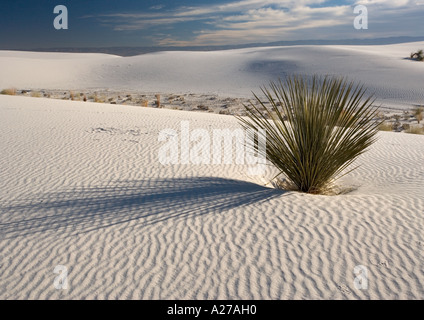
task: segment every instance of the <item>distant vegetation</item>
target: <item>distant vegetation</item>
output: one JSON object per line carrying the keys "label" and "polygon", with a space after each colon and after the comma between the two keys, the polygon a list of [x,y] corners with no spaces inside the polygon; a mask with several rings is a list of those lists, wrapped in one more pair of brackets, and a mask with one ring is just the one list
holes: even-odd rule
{"label": "distant vegetation", "polygon": [[421,123],[419,122],[423,120],[423,118],[424,108],[422,107],[417,107],[413,109],[413,114],[416,119],[417,119],[419,125]]}
{"label": "distant vegetation", "polygon": [[30,97],[41,97],[42,95],[40,92],[36,91],[32,91],[30,95],[32,96]]}
{"label": "distant vegetation", "polygon": [[3,89],[0,93],[0,94],[5,95],[16,95],[16,93],[17,93],[15,88],[6,88],[8,89]]}
{"label": "distant vegetation", "polygon": [[393,125],[389,123],[385,122],[383,122],[378,126],[378,130],[381,131],[393,131]]}
{"label": "distant vegetation", "polygon": [[418,126],[411,126],[409,129],[405,130],[405,133],[416,134],[424,134],[424,127]]}
{"label": "distant vegetation", "polygon": [[410,58],[414,60],[420,61],[424,61],[424,52],[423,50],[419,50],[419,51],[410,54]]}

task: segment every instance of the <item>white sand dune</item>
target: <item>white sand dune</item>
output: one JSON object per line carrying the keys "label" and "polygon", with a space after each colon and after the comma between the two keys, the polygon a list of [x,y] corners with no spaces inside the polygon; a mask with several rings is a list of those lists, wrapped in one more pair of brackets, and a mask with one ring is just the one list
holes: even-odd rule
{"label": "white sand dune", "polygon": [[0,51],[0,89],[13,86],[19,88],[58,89],[105,88],[138,90],[148,92],[183,93],[211,93],[226,96],[250,97],[252,91],[259,92],[258,87],[278,78],[293,74],[312,74],[348,76],[352,80],[362,82],[371,92],[375,93],[378,103],[382,103],[387,107],[401,109],[424,103],[424,89],[422,85],[424,64],[406,59],[410,53],[424,47],[424,41],[404,44],[367,46],[302,46],[255,48],[209,52],[164,52],[148,54],[132,57],[122,57],[100,54],[45,53]]}
{"label": "white sand dune", "polygon": [[[234,117],[190,112],[20,97],[0,96],[0,299],[396,299],[424,299],[424,199],[424,136],[381,132],[379,141],[357,161],[362,167],[346,176],[344,183],[358,186],[354,192],[340,196],[316,196],[276,190],[262,186],[265,180],[272,177],[272,168],[262,176],[249,176],[245,165],[161,165],[157,155],[163,143],[158,140],[159,132],[166,128],[179,130],[181,121],[188,120],[191,127],[212,130],[218,128],[236,129],[238,125]],[[282,51],[295,55],[296,49],[277,49],[240,50],[236,56],[243,55],[256,62],[260,56],[271,61]],[[358,264],[367,267],[369,279],[367,291],[354,288],[354,269]],[[57,264],[68,267],[68,290],[58,290],[53,286]],[[124,59],[141,65],[154,56]],[[350,54],[350,49],[324,48],[333,52]],[[20,77],[20,85],[29,85],[34,79]],[[107,57],[121,67],[123,59]],[[230,73],[223,81],[233,81],[236,76]],[[127,83],[137,83],[135,72]],[[408,62],[399,60],[398,64],[407,67]],[[159,84],[153,72],[151,82]],[[223,53],[222,61],[228,61],[227,53]],[[181,90],[191,82],[187,78]],[[178,53],[163,53],[159,57]],[[5,84],[3,72],[0,83]],[[144,73],[140,79],[149,79]]]}

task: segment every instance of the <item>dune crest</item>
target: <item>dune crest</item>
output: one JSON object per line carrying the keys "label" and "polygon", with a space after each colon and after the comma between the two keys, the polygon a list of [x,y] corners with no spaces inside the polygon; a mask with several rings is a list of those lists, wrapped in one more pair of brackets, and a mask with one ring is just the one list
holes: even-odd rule
{"label": "dune crest", "polygon": [[268,47],[206,52],[161,52],[129,57],[121,57],[103,54],[47,53],[0,51],[0,66],[2,73],[0,88],[15,87],[25,89],[57,89],[66,90],[88,88],[103,88],[129,90],[137,90],[143,92],[192,93],[210,93],[225,96],[251,98],[251,91],[257,91],[259,85],[266,85],[269,81],[292,74],[317,74],[349,76],[351,80],[362,82],[370,92],[376,92],[377,102],[389,106],[407,109],[424,101],[424,90],[422,86],[422,75],[424,71],[424,64],[407,59],[412,52],[424,47],[424,42],[415,42],[392,45],[358,46],[329,45],[325,46],[312,45],[308,46]]}

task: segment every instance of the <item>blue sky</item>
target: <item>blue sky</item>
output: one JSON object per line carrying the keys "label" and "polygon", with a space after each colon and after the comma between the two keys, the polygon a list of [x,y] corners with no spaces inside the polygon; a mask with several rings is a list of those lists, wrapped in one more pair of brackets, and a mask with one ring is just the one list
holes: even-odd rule
{"label": "blue sky", "polygon": [[[218,0],[214,1],[202,0],[142,0],[1,0],[0,5],[0,49],[13,48],[86,47],[131,46],[182,46],[227,45],[290,40],[368,38],[407,36],[423,36],[422,22],[424,18],[424,0],[251,0]],[[369,18],[369,30],[354,30],[353,25],[354,15],[353,7],[361,3],[368,8]],[[55,30],[53,26],[54,15],[53,8],[61,4],[67,6],[69,17],[69,30]]]}

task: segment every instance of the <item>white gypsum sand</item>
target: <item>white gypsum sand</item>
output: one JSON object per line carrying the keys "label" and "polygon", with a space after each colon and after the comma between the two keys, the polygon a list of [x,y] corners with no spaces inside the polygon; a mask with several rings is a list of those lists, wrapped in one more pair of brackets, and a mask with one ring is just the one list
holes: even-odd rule
{"label": "white gypsum sand", "polygon": [[[424,136],[381,132],[377,143],[357,160],[361,167],[344,178],[343,184],[357,186],[351,194],[336,196],[315,196],[272,189],[262,186],[275,173],[270,167],[261,177],[249,176],[246,165],[162,165],[158,160],[158,153],[163,143],[158,140],[159,131],[169,128],[179,131],[181,122],[188,120],[192,129],[239,128],[237,120],[229,116],[157,109],[23,97],[0,96],[0,271],[0,299],[424,299],[423,176]],[[368,268],[368,290],[360,290],[354,287],[354,269],[359,264]],[[68,273],[68,287],[65,291],[54,287],[56,265],[66,266]]]}
{"label": "white gypsum sand", "polygon": [[[424,63],[407,60],[409,53],[424,47],[424,42],[384,46],[305,46],[258,48],[210,52],[163,52],[123,58],[104,54],[76,54],[0,51],[0,89],[58,90],[95,93],[109,90],[127,92],[163,93],[161,103],[168,104],[170,95],[177,95],[179,107],[186,101],[190,108],[209,107],[204,113],[39,98],[0,96],[0,299],[348,299],[424,299],[424,238],[423,234],[424,136],[401,133],[381,132],[377,143],[356,162],[362,166],[339,181],[341,185],[356,188],[350,194],[335,196],[315,196],[272,189],[263,185],[276,174],[270,166],[262,176],[250,176],[246,165],[205,165],[179,164],[164,166],[159,162],[159,151],[164,144],[158,138],[163,129],[181,130],[181,121],[189,121],[191,129],[201,128],[210,133],[215,129],[238,129],[239,125],[234,117],[207,113],[223,102],[234,109],[244,100],[226,100],[227,97],[248,99],[270,80],[295,73],[341,75],[363,83],[388,109],[407,110],[424,102],[422,82]],[[359,265],[366,266],[369,275],[368,290],[359,290],[354,285],[354,268]],[[68,290],[55,289],[58,274],[53,272],[59,264],[68,270]],[[202,103],[203,97],[217,99]]]}

